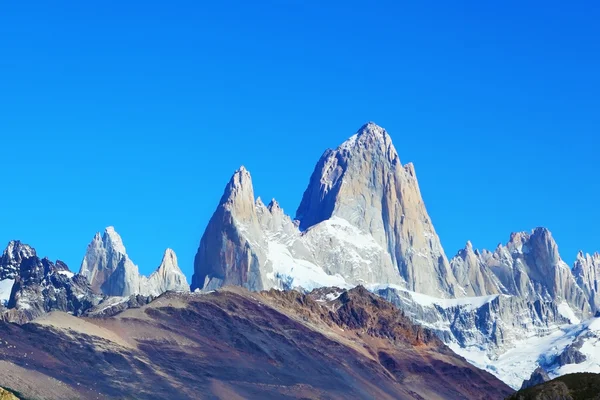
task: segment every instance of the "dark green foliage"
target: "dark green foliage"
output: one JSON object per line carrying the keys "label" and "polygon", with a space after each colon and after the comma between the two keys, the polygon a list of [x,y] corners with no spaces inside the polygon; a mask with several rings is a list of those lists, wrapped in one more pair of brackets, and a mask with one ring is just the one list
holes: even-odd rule
{"label": "dark green foliage", "polygon": [[600,400],[600,374],[586,373],[577,373],[563,376],[543,384],[519,391],[506,399],[508,400],[590,400]]}

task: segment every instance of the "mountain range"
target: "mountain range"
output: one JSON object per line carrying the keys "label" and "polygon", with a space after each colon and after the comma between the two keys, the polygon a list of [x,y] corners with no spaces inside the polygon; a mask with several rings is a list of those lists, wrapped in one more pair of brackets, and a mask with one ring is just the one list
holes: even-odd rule
{"label": "mountain range", "polygon": [[[379,304],[377,310],[361,308],[362,312],[379,314],[382,307],[403,317],[393,321],[406,327],[402,340],[444,355],[447,364],[469,369],[459,361],[462,357],[516,389],[538,368],[552,377],[580,371],[600,372],[600,254],[579,254],[572,268],[563,261],[551,232],[544,228],[510,234],[508,241],[492,251],[474,249],[470,242],[453,257],[448,259],[429,216],[419,188],[415,167],[409,163],[403,165],[387,131],[373,123],[367,123],[336,149],[327,150],[318,161],[294,217],[287,215],[274,198],[266,205],[254,192],[251,173],[243,166],[232,175],[200,241],[195,260],[190,289],[173,250],[167,249],[157,270],[148,277],[142,275],[127,254],[121,238],[112,227],[94,236],[86,251],[78,274],[73,274],[63,262],[39,258],[33,248],[17,241],[10,242],[0,260],[0,293],[2,320],[22,324],[12,334],[43,334],[47,326],[63,329],[60,311],[81,317],[82,321],[113,331],[120,322],[99,322],[98,318],[123,321],[123,315],[134,315],[140,320],[162,318],[177,325],[187,318],[181,308],[192,307],[197,313],[198,303],[209,303],[223,296],[239,296],[249,302],[285,302],[283,314],[304,325],[311,320],[310,328],[346,346],[336,329],[349,329],[348,321],[341,323],[330,313],[339,310],[348,295]],[[429,358],[420,353],[418,367],[408,367],[393,355],[390,362],[369,339],[363,344],[387,377],[421,381],[407,393],[386,388],[380,393],[367,386],[349,388],[347,395],[413,397],[433,398],[443,392],[425,385],[419,375],[427,376],[433,367]],[[467,374],[480,377],[488,389],[457,389],[453,398],[498,398],[511,392],[476,368]],[[248,397],[250,393],[274,395],[278,389],[253,388],[224,384],[216,373],[210,390]],[[386,333],[358,325],[351,328],[393,342],[395,351],[408,352]],[[164,362],[139,347],[140,338],[136,336],[137,357],[151,364]],[[276,366],[290,361],[271,352],[266,338],[261,349]],[[219,304],[218,318],[233,318],[242,311]],[[324,389],[312,377],[305,382],[310,398]],[[412,338],[416,329],[423,329],[428,342]],[[165,298],[182,305],[163,309]],[[245,345],[255,347],[260,336],[253,336]],[[245,312],[254,312],[257,306],[244,303]],[[95,335],[86,331],[77,333],[74,340],[84,341],[82,334]],[[104,388],[104,395],[114,395],[116,388]],[[70,334],[53,332],[64,342]],[[358,376],[354,366],[344,373]],[[168,385],[175,385],[168,369]],[[122,367],[135,370],[130,361]],[[60,378],[44,370],[42,374]],[[480,394],[490,389],[488,397]]]}

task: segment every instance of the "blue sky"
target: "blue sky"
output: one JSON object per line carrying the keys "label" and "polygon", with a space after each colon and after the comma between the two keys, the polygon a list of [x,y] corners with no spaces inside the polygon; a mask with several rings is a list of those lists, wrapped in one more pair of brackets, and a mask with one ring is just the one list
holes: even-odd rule
{"label": "blue sky", "polygon": [[200,2],[195,1],[3,2],[0,8],[0,166],[2,173],[0,244],[16,238],[33,245],[41,255],[63,259],[76,271],[93,233],[113,224],[122,236],[130,256],[146,274],[158,266],[164,248],[173,247],[188,277],[201,235],[233,171],[244,163],[253,176],[256,194],[267,200],[273,197],[293,216],[317,159],[326,148],[337,146],[370,119],[389,130],[403,162],[414,162],[424,198],[447,254],[451,257],[469,238],[477,248],[492,248],[508,239],[510,232],[544,226],[552,230],[564,258],[571,264],[579,248],[589,253],[600,249],[599,173],[600,116],[600,9],[596,2],[404,2],[332,2],[291,0]]}

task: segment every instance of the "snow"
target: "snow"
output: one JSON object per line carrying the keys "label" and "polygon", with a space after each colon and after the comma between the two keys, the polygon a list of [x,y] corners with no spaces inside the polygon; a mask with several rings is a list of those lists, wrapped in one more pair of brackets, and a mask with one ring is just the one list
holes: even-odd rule
{"label": "snow", "polygon": [[4,305],[7,303],[10,297],[11,292],[13,285],[15,281],[14,279],[5,279],[0,281],[0,302]]}
{"label": "snow", "polygon": [[466,297],[450,299],[446,299],[434,297],[427,295],[410,291],[398,285],[385,284],[387,285],[369,285],[367,288],[371,291],[375,292],[389,288],[402,292],[410,296],[413,301],[424,307],[429,307],[438,306],[445,309],[455,307],[462,307],[467,311],[471,311],[495,300],[500,295],[496,295],[473,297]]}
{"label": "snow", "polygon": [[56,271],[60,274],[68,277],[69,278],[73,278],[74,274],[73,272],[65,270],[60,270],[62,271]]}
{"label": "snow", "polygon": [[326,296],[327,301],[332,301],[337,299],[342,293],[343,292],[336,292],[332,293],[328,293]]}
{"label": "snow", "polygon": [[561,354],[564,349],[579,338],[584,336],[584,344],[580,350],[588,359],[584,362],[579,364],[571,364],[548,370],[549,374],[552,378],[575,372],[593,372],[600,373],[600,318],[596,318],[580,324],[565,326],[546,336],[541,337],[533,336],[519,341],[509,350],[494,359],[490,359],[486,354],[486,349],[475,346],[463,348],[457,343],[447,344],[454,352],[462,356],[472,364],[491,373],[515,389],[519,389],[524,380],[529,378],[538,365],[551,366],[556,356]]}
{"label": "snow", "polygon": [[267,274],[267,277],[274,280],[280,280],[291,288],[302,288],[308,292],[319,287],[330,286],[335,286],[343,288],[347,288],[351,287],[340,274],[329,275],[320,267],[310,262],[294,258],[286,246],[271,240],[268,244],[268,259],[272,266],[273,272]]}
{"label": "snow", "polygon": [[566,302],[563,302],[558,305],[558,310],[561,315],[570,321],[570,323],[574,324],[578,324],[582,321],[578,318],[577,317],[571,308]]}
{"label": "snow", "polygon": [[326,232],[335,237],[339,240],[358,248],[365,249],[371,248],[380,249],[382,248],[371,235],[363,232],[346,220],[339,217],[335,216],[319,224],[325,227]]}

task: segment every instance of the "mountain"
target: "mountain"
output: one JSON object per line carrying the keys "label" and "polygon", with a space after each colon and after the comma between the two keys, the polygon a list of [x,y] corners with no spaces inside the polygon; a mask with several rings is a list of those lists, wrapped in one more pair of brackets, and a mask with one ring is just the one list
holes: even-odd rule
{"label": "mountain", "polygon": [[[402,165],[389,135],[384,129],[370,122],[334,150],[327,150],[317,163],[294,219],[286,215],[275,199],[266,206],[255,196],[250,173],[243,167],[234,173],[201,239],[195,260],[192,290],[210,291],[225,285],[237,285],[256,291],[273,288],[309,291],[321,287],[334,286],[345,288],[363,285],[392,302],[418,323],[428,327],[457,352],[475,364],[497,375],[517,389],[539,365],[546,363],[543,352],[560,351],[545,347],[546,342],[593,316],[599,306],[598,284],[600,256],[579,256],[573,271],[561,258],[557,244],[548,229],[537,228],[530,232],[514,232],[506,244],[501,244],[493,251],[474,249],[470,242],[449,262],[424,205],[413,164]],[[515,349],[533,341],[538,343],[518,362]],[[578,369],[586,364],[576,363]]]}
{"label": "mountain", "polygon": [[422,200],[413,164],[403,166],[387,132],[373,123],[368,123],[335,150],[327,150],[317,164],[294,220],[287,216],[274,200],[267,206],[255,197],[250,173],[243,166],[232,176],[201,240],[194,266],[192,289],[212,289],[225,285],[240,285],[252,290],[302,287],[307,290],[324,285],[351,286],[359,284],[378,283],[400,284],[415,290],[443,297],[461,296],[467,294],[456,282]]}
{"label": "mountain", "polygon": [[75,315],[81,315],[88,309],[100,303],[102,297],[94,294],[85,277],[73,274],[63,262],[59,261],[55,263],[46,258],[40,259],[32,247],[17,241],[11,241],[3,253],[0,263],[0,276],[4,277],[0,284],[4,286],[3,298],[7,309],[2,312],[1,319],[13,322],[26,322],[53,310],[58,310],[71,313]]}
{"label": "mountain", "polygon": [[80,268],[79,274],[86,277],[95,291],[108,296],[121,296],[128,297],[132,295],[156,296],[168,290],[190,290],[187,281],[177,263],[177,259],[172,249],[166,250],[161,263],[157,270],[149,277],[140,275],[138,267],[131,260],[127,254],[121,238],[113,227],[107,227],[102,236],[97,233],[88,247]]}
{"label": "mountain", "polygon": [[249,292],[241,288],[232,287],[206,294],[168,292],[141,308],[126,310],[112,317],[78,318],[57,311],[22,326],[0,323],[0,336],[6,343],[0,347],[0,384],[29,398],[132,398],[141,399],[174,398],[182,399],[219,398],[239,399],[244,398],[278,399],[293,398],[462,399],[502,399],[514,391],[491,375],[472,366],[445,346],[434,334],[414,324],[391,304],[359,287],[348,291],[335,289],[307,294],[291,291]]}
{"label": "mountain", "polygon": [[507,400],[535,400],[539,399],[550,400],[596,400],[600,399],[600,374],[586,373],[577,373],[563,376],[548,382],[524,389],[510,396]]}

